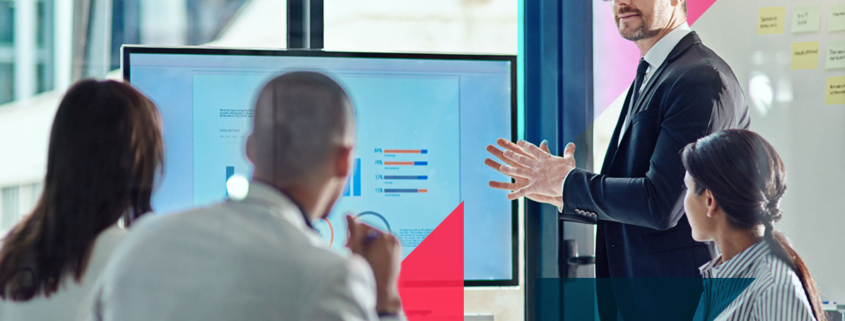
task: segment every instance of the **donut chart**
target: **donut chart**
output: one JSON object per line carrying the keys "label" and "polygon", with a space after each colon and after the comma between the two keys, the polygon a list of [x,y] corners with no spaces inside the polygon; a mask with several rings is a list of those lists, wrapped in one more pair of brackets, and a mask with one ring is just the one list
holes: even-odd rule
{"label": "donut chart", "polygon": [[[327,244],[327,247],[331,247],[333,243],[335,236],[335,234],[332,223],[327,219],[324,218],[320,220],[328,225],[329,230],[330,234],[329,235],[330,237]],[[323,233],[322,233],[320,228],[316,226],[315,225],[315,229],[320,236],[323,237]]]}
{"label": "donut chart", "polygon": [[330,237],[329,245],[330,247],[333,243],[335,235],[333,227],[331,223],[328,219],[324,218],[323,219],[329,227],[331,237],[330,235]]}
{"label": "donut chart", "polygon": [[387,219],[382,215],[376,212],[370,211],[366,211],[360,213],[356,215],[356,219],[360,218],[363,216],[373,216],[378,218],[385,224],[388,233],[393,234],[392,231],[391,227]]}

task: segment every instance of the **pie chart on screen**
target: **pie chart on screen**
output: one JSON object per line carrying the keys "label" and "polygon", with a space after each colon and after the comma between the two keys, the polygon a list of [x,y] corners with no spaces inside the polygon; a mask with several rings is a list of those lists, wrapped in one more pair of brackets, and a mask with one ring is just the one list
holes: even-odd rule
{"label": "pie chart on screen", "polygon": [[356,217],[356,220],[365,223],[382,231],[392,234],[392,230],[388,221],[382,214],[376,212],[370,211],[360,212]]}
{"label": "pie chart on screen", "polygon": [[322,219],[314,222],[314,228],[327,244],[327,247],[331,247],[333,243],[335,235],[333,226],[329,220],[325,219]]}

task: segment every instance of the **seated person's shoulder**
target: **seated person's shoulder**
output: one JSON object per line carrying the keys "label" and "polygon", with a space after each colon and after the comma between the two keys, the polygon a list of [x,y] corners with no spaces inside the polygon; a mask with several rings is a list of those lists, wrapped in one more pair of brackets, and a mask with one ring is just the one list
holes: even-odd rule
{"label": "seated person's shoulder", "polygon": [[182,212],[161,215],[161,214],[150,213],[143,216],[130,227],[128,235],[131,238],[148,238],[153,239],[183,234],[188,231],[193,231],[202,229],[209,225],[214,224],[217,219],[220,204],[212,206],[193,209]]}
{"label": "seated person's shoulder", "polygon": [[781,293],[785,292],[790,293],[794,292],[803,297],[804,295],[802,283],[798,276],[788,263],[773,255],[768,255],[762,263],[757,267],[756,280],[760,285],[759,290],[763,293],[769,293],[776,292]]}
{"label": "seated person's shoulder", "polygon": [[[317,246],[313,246],[307,251],[300,252],[301,260],[301,265],[304,273],[327,282],[335,282],[339,280],[366,282],[372,282],[373,278],[371,269],[368,263],[361,257],[357,255],[353,255],[345,256],[327,248]],[[332,280],[325,279],[323,278],[331,275]]]}
{"label": "seated person's shoulder", "polygon": [[214,208],[199,208],[185,212],[163,215],[148,213],[133,223],[128,229],[113,253],[114,257],[111,261],[118,261],[128,264],[137,261],[168,259],[167,252],[175,251],[178,246],[189,244],[186,240],[197,239],[198,231],[207,230],[209,225],[213,223],[214,212]]}

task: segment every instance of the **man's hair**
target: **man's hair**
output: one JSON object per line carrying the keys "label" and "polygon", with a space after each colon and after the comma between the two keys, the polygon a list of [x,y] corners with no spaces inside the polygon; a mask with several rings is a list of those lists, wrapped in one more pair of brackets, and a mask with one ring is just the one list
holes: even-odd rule
{"label": "man's hair", "polygon": [[261,90],[256,98],[252,138],[253,149],[252,160],[257,170],[261,170],[272,176],[274,180],[284,182],[295,182],[313,175],[314,171],[330,159],[338,146],[351,146],[353,142],[354,122],[354,112],[348,95],[340,85],[328,76],[315,72],[298,71],[282,74],[269,81]]}

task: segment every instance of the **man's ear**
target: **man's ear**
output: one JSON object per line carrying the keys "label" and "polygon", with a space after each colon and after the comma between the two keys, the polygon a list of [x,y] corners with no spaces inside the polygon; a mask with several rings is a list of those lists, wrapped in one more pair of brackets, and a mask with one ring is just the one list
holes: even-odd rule
{"label": "man's ear", "polygon": [[250,134],[247,138],[245,146],[245,152],[248,159],[251,163],[255,164],[254,146],[254,141],[253,134]]}
{"label": "man's ear", "polygon": [[352,155],[353,147],[349,146],[338,146],[335,161],[335,176],[338,177],[344,178],[348,177],[351,172],[352,168]]}

